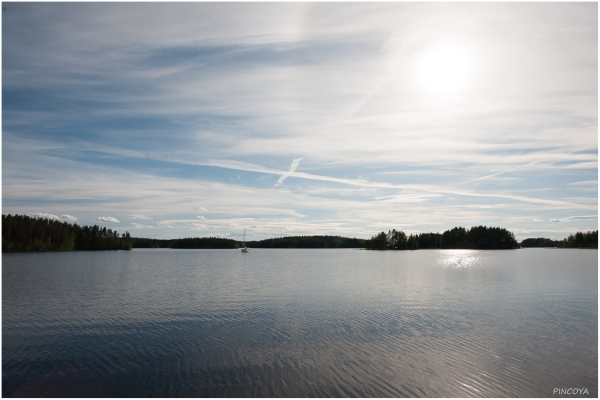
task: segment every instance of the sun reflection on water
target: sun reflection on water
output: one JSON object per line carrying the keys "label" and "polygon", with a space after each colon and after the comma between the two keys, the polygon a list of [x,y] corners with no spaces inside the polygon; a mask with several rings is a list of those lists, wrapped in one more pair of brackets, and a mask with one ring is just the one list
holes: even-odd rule
{"label": "sun reflection on water", "polygon": [[478,267],[481,265],[481,261],[479,251],[475,250],[441,250],[441,257],[439,262],[443,268],[448,268],[457,269]]}

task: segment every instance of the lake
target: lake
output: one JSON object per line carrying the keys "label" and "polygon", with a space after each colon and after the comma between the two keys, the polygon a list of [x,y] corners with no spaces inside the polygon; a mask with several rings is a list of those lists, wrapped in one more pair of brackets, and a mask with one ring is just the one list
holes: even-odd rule
{"label": "lake", "polygon": [[125,251],[33,253],[2,254],[2,395],[8,397],[380,397],[552,397],[556,389],[578,389],[584,397],[598,397],[598,250],[556,249],[530,249],[495,251],[458,250],[368,251],[349,249],[253,249],[246,255],[237,250],[196,250],[138,249]]}

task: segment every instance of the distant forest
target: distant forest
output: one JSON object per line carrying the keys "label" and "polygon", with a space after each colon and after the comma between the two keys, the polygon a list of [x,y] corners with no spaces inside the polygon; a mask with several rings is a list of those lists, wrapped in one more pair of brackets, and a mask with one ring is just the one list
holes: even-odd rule
{"label": "distant forest", "polygon": [[[366,239],[347,238],[336,236],[292,236],[290,237],[274,238],[257,241],[247,241],[246,245],[251,248],[360,248],[365,247]],[[141,238],[133,238],[133,248],[167,248],[206,249],[210,248],[219,249],[236,249],[242,246],[241,242],[232,239],[216,238],[193,238],[165,240]]]}
{"label": "distant forest", "polygon": [[[392,230],[387,233],[381,232],[370,239],[348,238],[337,236],[295,236],[266,239],[258,241],[246,241],[247,246],[251,248],[361,248],[377,250],[456,249],[508,249],[536,247],[583,248],[598,248],[598,231],[594,231],[585,233],[579,232],[562,240],[553,240],[545,238],[529,238],[524,240],[519,244],[511,232],[503,228],[477,226],[468,230],[459,226],[441,233],[426,233],[407,235],[401,231]],[[242,247],[242,243],[231,239],[213,238],[194,238],[165,240],[161,239],[132,238],[133,248],[190,248],[202,249],[209,248],[236,249]]]}
{"label": "distant forest", "polygon": [[366,246],[367,239],[348,238],[337,236],[289,236],[291,237],[286,237],[267,239],[259,241],[247,241],[246,245],[251,248],[362,248]]}
{"label": "distant forest", "polygon": [[558,241],[545,238],[532,238],[526,239],[521,242],[521,247],[525,248],[538,247],[547,247],[570,248],[598,248],[598,230],[594,231],[589,231],[585,233],[579,232],[573,235],[573,234],[562,240]]}
{"label": "distant forest", "polygon": [[210,237],[198,238],[169,239],[165,240],[161,239],[137,238],[132,238],[133,248],[162,248],[185,249],[236,249],[240,247],[239,242],[235,240],[229,239]]}
{"label": "distant forest", "polygon": [[24,215],[9,215],[2,215],[2,251],[56,251],[79,250],[129,250],[132,246],[132,241],[128,232],[120,236],[117,231],[98,226],[82,226],[45,218],[34,218]]}
{"label": "distant forest", "polygon": [[389,233],[382,232],[368,240],[365,248],[372,250],[406,250],[429,249],[515,249],[520,247],[513,234],[513,233],[503,228],[480,226],[476,226],[468,230],[462,227],[456,227],[450,230],[446,230],[442,234],[438,233],[425,233],[406,236],[405,232],[393,230],[387,232]]}
{"label": "distant forest", "polygon": [[[361,248],[373,250],[458,249],[508,249],[536,247],[583,248],[598,248],[598,231],[578,232],[560,241],[543,238],[531,238],[523,240],[520,244],[516,241],[513,233],[503,228],[480,226],[475,226],[468,230],[459,226],[441,233],[424,233],[407,235],[401,231],[391,230],[386,233],[382,232],[369,239],[349,238],[337,236],[293,236],[245,242],[249,248]],[[115,231],[97,225],[91,226],[83,226],[55,220],[8,214],[2,216],[2,251],[113,250],[128,250],[132,248],[214,249],[237,249],[241,247],[241,242],[237,240],[211,237],[198,238],[166,239],[132,238],[128,232],[120,235]]]}
{"label": "distant forest", "polygon": [[530,238],[523,240],[520,244],[522,248],[543,247],[557,247],[559,242],[559,241],[546,238]]}
{"label": "distant forest", "polygon": [[160,239],[140,238],[132,237],[132,248],[168,248],[170,244],[173,240],[171,239]]}
{"label": "distant forest", "polygon": [[171,242],[169,246],[170,248],[181,249],[235,249],[239,248],[239,242],[231,239],[218,238],[212,237],[207,238],[194,238],[176,239]]}

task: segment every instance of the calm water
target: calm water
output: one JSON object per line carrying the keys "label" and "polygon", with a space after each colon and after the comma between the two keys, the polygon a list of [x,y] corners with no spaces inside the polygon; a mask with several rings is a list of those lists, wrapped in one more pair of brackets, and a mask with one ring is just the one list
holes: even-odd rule
{"label": "calm water", "polygon": [[587,388],[590,397],[598,396],[598,254],[597,250],[535,249],[508,251],[432,250],[389,252],[350,250],[278,250],[254,249],[248,254],[230,250],[137,250],[129,251],[2,254],[2,395],[7,396],[198,397],[284,396],[437,397],[551,397],[555,388]]}

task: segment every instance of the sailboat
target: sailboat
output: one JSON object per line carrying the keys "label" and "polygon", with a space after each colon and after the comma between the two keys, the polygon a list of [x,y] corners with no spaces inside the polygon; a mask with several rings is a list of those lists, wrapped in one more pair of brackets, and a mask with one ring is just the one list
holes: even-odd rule
{"label": "sailboat", "polygon": [[243,247],[241,249],[242,252],[245,253],[249,252],[250,250],[247,246],[246,248],[245,239],[246,230],[244,230]]}

